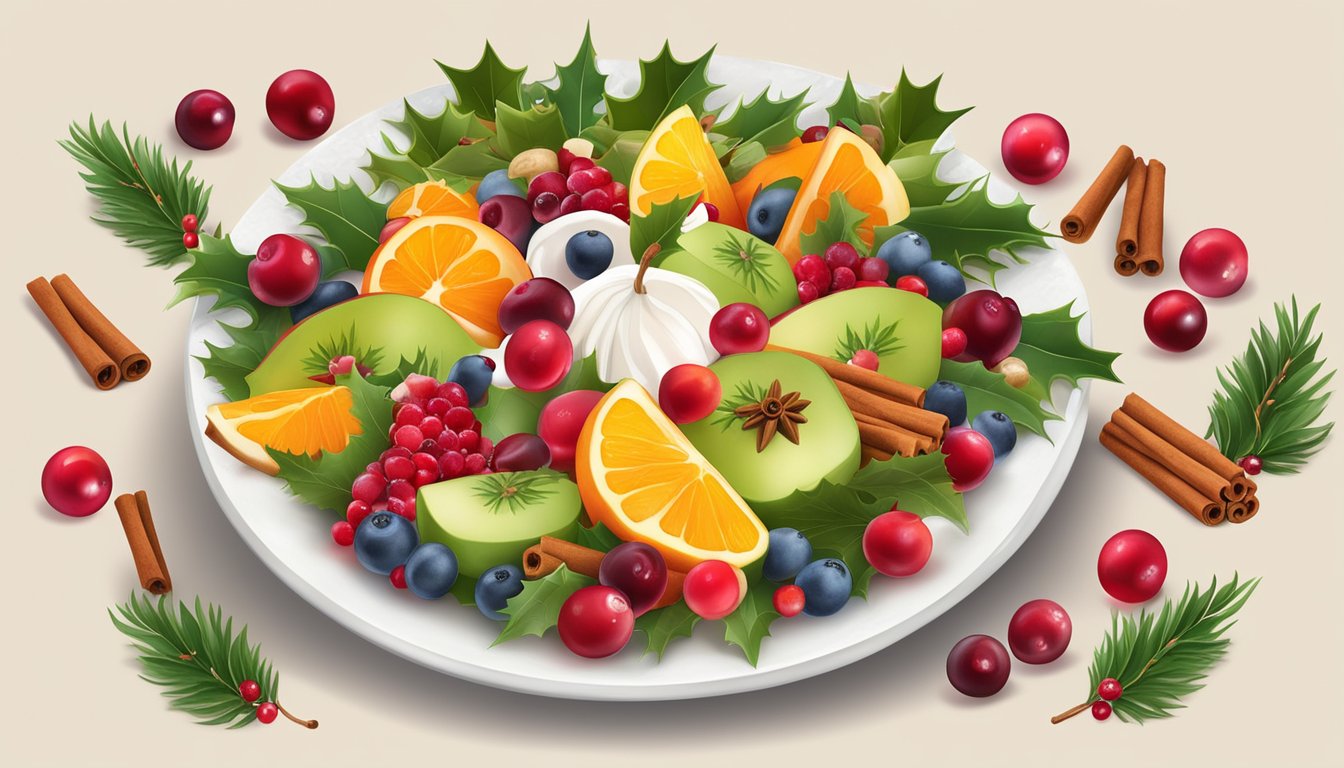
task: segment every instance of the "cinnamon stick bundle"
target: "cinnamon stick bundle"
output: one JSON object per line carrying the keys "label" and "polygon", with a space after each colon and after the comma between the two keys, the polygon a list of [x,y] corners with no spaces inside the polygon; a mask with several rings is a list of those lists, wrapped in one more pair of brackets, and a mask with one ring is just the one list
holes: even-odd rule
{"label": "cinnamon stick bundle", "polygon": [[1140,271],[1149,276],[1156,276],[1161,274],[1164,268],[1163,246],[1164,227],[1165,165],[1159,160],[1153,159],[1148,162],[1147,178],[1144,186],[1138,226],[1139,228],[1137,250],[1135,258]]}
{"label": "cinnamon stick bundle", "polygon": [[122,380],[135,381],[147,375],[151,364],[149,358],[116,327],[87,297],[67,275],[61,274],[49,282],[42,276],[27,283],[27,290],[99,389],[110,389]]}
{"label": "cinnamon stick bundle", "polygon": [[90,377],[95,387],[103,391],[114,387],[120,380],[121,376],[118,366],[112,359],[80,325],[46,279],[40,276],[28,283],[26,287],[30,295]]}
{"label": "cinnamon stick bundle", "polygon": [[[574,572],[596,580],[604,553],[575,543],[543,535],[537,544],[524,551],[522,570],[526,579],[532,580],[545,577],[564,565]],[[674,604],[681,599],[685,574],[669,569],[667,585],[661,598],[652,608],[659,608]]]}
{"label": "cinnamon stick bundle", "polygon": [[142,490],[132,494],[123,494],[117,497],[114,503],[130,547],[141,586],[152,594],[160,595],[171,591],[172,585],[157,535],[146,493]]}
{"label": "cinnamon stick bundle", "polygon": [[1125,145],[1121,145],[1085,193],[1061,222],[1061,234],[1066,241],[1077,244],[1086,242],[1092,235],[1099,221],[1129,174],[1134,158],[1133,150]]}
{"label": "cinnamon stick bundle", "polygon": [[1137,273],[1139,268],[1136,256],[1138,250],[1140,211],[1149,168],[1142,158],[1136,157],[1132,163],[1126,185],[1126,193],[1123,203],[1121,223],[1116,245],[1115,271],[1122,276],[1130,276]]}
{"label": "cinnamon stick bundle", "polygon": [[897,380],[878,372],[846,363],[821,355],[797,349],[767,345],[766,350],[788,352],[804,358],[818,365],[833,379],[838,382],[844,382],[858,388],[874,392],[894,401],[919,408],[923,405],[924,392],[922,388]]}

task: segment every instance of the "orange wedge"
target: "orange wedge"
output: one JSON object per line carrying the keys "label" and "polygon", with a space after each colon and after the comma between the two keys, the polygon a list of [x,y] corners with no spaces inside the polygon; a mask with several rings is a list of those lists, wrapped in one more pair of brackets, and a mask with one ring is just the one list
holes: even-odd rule
{"label": "orange wedge", "polygon": [[786,178],[805,179],[815,166],[823,148],[823,142],[802,143],[800,139],[794,139],[781,151],[770,154],[750,169],[744,177],[731,185],[740,211],[748,212],[752,200],[758,191]]}
{"label": "orange wedge", "polygon": [[455,318],[473,340],[484,347],[498,347],[504,335],[498,321],[498,309],[503,298],[514,286],[532,277],[531,271],[513,244],[493,229],[473,219],[450,216],[423,216],[414,219],[392,235],[375,251],[365,271],[362,293],[387,292],[419,297],[438,305]]}
{"label": "orange wedge", "polygon": [[828,217],[832,194],[842,192],[850,204],[869,216],[858,228],[859,238],[869,246],[873,243],[873,229],[902,221],[909,213],[909,204],[904,188],[892,169],[883,164],[876,152],[860,137],[847,130],[837,129],[830,131],[822,142],[817,164],[804,180],[781,230],[776,246],[792,264],[802,257],[800,238],[802,234],[814,232],[818,222]]}
{"label": "orange wedge", "polygon": [[388,206],[386,219],[391,220],[404,217],[414,218],[433,215],[456,216],[472,219],[477,219],[478,205],[473,195],[469,193],[459,193],[447,186],[444,182],[435,180],[418,183],[402,191]]}
{"label": "orange wedge", "polygon": [[278,474],[278,466],[266,449],[297,455],[316,457],[324,452],[335,453],[346,449],[351,437],[362,433],[361,423],[352,413],[353,395],[344,385],[276,391],[233,402],[211,405],[206,412],[206,435],[245,464],[271,475]]}
{"label": "orange wedge", "polygon": [[672,570],[684,571],[703,560],[718,559],[740,568],[764,556],[768,541],[766,529],[740,496],[689,442],[641,385],[627,378],[602,397],[584,424],[576,449],[576,474],[583,505],[594,522],[601,522],[623,540],[646,542],[661,552]]}
{"label": "orange wedge", "polygon": [[699,121],[687,105],[672,112],[650,133],[635,162],[629,187],[629,197],[632,210],[639,215],[647,215],[654,203],[663,204],[679,198],[699,196],[719,209],[719,221],[745,230],[744,221],[732,189]]}

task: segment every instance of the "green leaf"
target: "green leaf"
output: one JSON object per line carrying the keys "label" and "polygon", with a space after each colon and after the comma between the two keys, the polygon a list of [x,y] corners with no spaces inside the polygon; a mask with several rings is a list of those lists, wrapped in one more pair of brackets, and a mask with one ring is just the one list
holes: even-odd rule
{"label": "green leaf", "polygon": [[269,453],[279,466],[278,476],[287,483],[287,491],[313,506],[339,514],[343,513],[350,500],[350,490],[354,479],[387,448],[387,435],[393,421],[391,401],[388,397],[388,389],[366,381],[355,369],[353,373],[336,376],[336,384],[350,388],[353,396],[352,413],[361,425],[362,433],[352,436],[344,451],[322,455],[315,459],[305,455],[296,456],[270,449]]}
{"label": "green leaf", "polygon": [[1326,359],[1317,357],[1322,339],[1320,334],[1313,336],[1313,326],[1320,304],[1301,316],[1294,295],[1290,306],[1275,304],[1275,325],[1272,329],[1262,321],[1253,331],[1245,352],[1217,374],[1222,390],[1215,393],[1209,409],[1210,425],[1205,436],[1214,438],[1223,454],[1233,461],[1252,454],[1261,458],[1264,471],[1279,474],[1296,474],[1319,449],[1334,427],[1333,422],[1320,423],[1331,394],[1323,389],[1335,375],[1335,369],[1325,370]]}
{"label": "green leaf", "polygon": [[92,220],[111,231],[129,245],[146,252],[151,266],[164,266],[184,260],[188,254],[183,242],[182,218],[188,214],[197,215],[203,233],[211,189],[191,174],[192,162],[179,166],[176,159],[165,156],[162,146],[150,144],[143,136],[132,139],[125,124],[119,137],[108,121],[99,128],[91,115],[87,128],[71,123],[69,139],[58,142],[85,170],[80,174],[88,192],[97,200],[98,208]]}
{"label": "green leaf", "polygon": [[221,238],[202,233],[199,237],[198,247],[188,251],[192,263],[173,278],[178,291],[168,306],[173,306],[189,298],[214,295],[215,301],[211,311],[219,311],[232,308],[240,309],[247,313],[254,324],[268,315],[289,315],[288,310],[264,304],[253,295],[247,277],[247,269],[254,256],[240,253],[227,235]]}
{"label": "green leaf", "polygon": [[621,131],[606,149],[596,156],[595,163],[605,168],[612,174],[613,180],[628,185],[639,154],[649,134],[647,130]]}
{"label": "green leaf", "polygon": [[509,599],[505,608],[501,612],[510,616],[492,645],[529,635],[541,637],[557,623],[560,610],[566,599],[578,589],[596,583],[591,579],[571,571],[562,564],[557,570],[540,579],[525,582],[521,593]]}
{"label": "green leaf", "polygon": [[527,68],[511,69],[503,63],[488,41],[481,58],[474,67],[467,69],[457,69],[435,61],[452,84],[457,96],[456,104],[461,111],[474,113],[483,120],[493,121],[496,116],[496,104],[501,103],[518,109],[522,108],[521,82]]}
{"label": "green leaf", "polygon": [[1019,263],[1026,263],[1018,251],[1025,246],[1048,247],[1044,237],[1048,234],[1031,223],[1029,214],[1032,207],[1019,196],[1009,203],[1001,205],[992,202],[987,194],[987,178],[968,187],[962,195],[951,201],[934,206],[914,207],[906,218],[899,223],[879,228],[875,234],[874,248],[899,232],[911,230],[921,233],[931,245],[934,259],[945,260],[965,273],[968,267],[977,267],[988,272],[990,276],[1007,265],[992,257],[993,252],[1002,252]]}
{"label": "green leaf", "polygon": [[431,166],[426,172],[436,176],[442,175],[477,180],[496,170],[508,169],[509,160],[503,156],[496,140],[490,139],[455,147]]}
{"label": "green leaf", "polygon": [[725,175],[730,183],[736,183],[746,176],[752,168],[766,158],[768,154],[765,147],[758,141],[750,141],[736,147],[730,154],[727,162],[724,166]]}
{"label": "green leaf", "polygon": [[596,523],[590,527],[580,526],[575,542],[590,549],[606,552],[620,544],[621,540],[602,523]]}
{"label": "green leaf", "polygon": [[836,101],[826,109],[830,120],[828,124],[835,126],[845,122],[849,123],[851,129],[866,124],[875,124],[878,118],[877,111],[877,105],[872,100],[859,96],[849,73],[847,73],[845,81]]}
{"label": "green leaf", "polygon": [[903,149],[909,145],[924,141],[935,142],[954,121],[971,109],[970,107],[949,111],[940,110],[937,105],[937,92],[941,75],[923,86],[915,86],[909,79],[907,73],[903,70],[897,86],[893,91],[882,94],[877,100],[880,123],[883,131],[882,159],[886,162],[899,155]]}
{"label": "green leaf", "polygon": [[[415,358],[411,360],[402,355],[397,366],[384,374],[370,374],[366,380],[372,384],[392,389],[401,384],[412,373],[419,374],[442,380],[448,371],[441,371],[441,361],[436,358],[429,358],[426,349],[422,347],[417,350]],[[329,360],[344,354],[355,354],[356,359],[368,366],[373,367],[357,354],[347,351],[350,345],[341,345],[340,349],[325,359]]]}
{"label": "green leaf", "polygon": [[331,188],[323,187],[313,176],[308,184],[301,187],[287,187],[277,182],[276,186],[285,196],[289,204],[299,209],[305,216],[303,224],[316,228],[331,245],[338,249],[346,269],[360,271],[366,268],[370,257],[378,245],[378,236],[386,221],[386,204],[371,200],[351,179],[344,182],[335,180]]}
{"label": "green leaf", "polygon": [[1113,364],[1120,354],[1092,348],[1081,340],[1078,329],[1082,315],[1072,316],[1073,301],[1052,310],[1023,316],[1021,338],[1012,355],[1024,361],[1033,378],[1048,388],[1055,379],[1063,378],[1075,386],[1085,377],[1117,382],[1121,381],[1114,372]]}
{"label": "green leaf", "polygon": [[1003,375],[987,370],[981,362],[965,363],[944,359],[941,364],[940,379],[951,381],[961,387],[966,396],[968,413],[974,414],[989,410],[1001,411],[1011,418],[1016,425],[1049,439],[1045,431],[1045,422],[1061,418],[1044,409],[1038,398],[1027,392],[1009,385]]}
{"label": "green leaf", "polygon": [[503,156],[510,159],[529,149],[538,148],[557,149],[563,144],[567,137],[560,113],[555,106],[535,105],[526,110],[516,109],[501,102],[497,107],[497,137],[498,147]]}
{"label": "green leaf", "polygon": [[637,262],[651,245],[658,244],[664,254],[675,247],[681,234],[681,227],[689,213],[697,203],[697,197],[684,197],[662,204],[656,203],[651,206],[648,216],[633,215],[630,224],[631,251]]}
{"label": "green leaf", "polygon": [[711,83],[706,76],[706,70],[713,53],[713,47],[697,59],[687,62],[678,61],[672,54],[667,42],[653,60],[640,60],[641,79],[640,88],[634,95],[623,99],[609,95],[605,97],[610,125],[617,130],[650,130],[675,109],[687,104],[698,117],[703,114],[705,97],[720,86]]}
{"label": "green leaf", "polygon": [[[781,616],[773,609],[773,596],[776,586],[763,578],[748,586],[742,602],[735,611],[723,619],[725,627],[725,639],[728,643],[738,646],[743,652],[748,662],[755,668],[759,658],[761,642],[770,634],[769,629],[772,622]],[[690,634],[689,627],[685,633]]]}
{"label": "green leaf", "polygon": [[578,136],[581,131],[597,123],[600,117],[595,108],[604,99],[606,77],[596,69],[596,55],[591,38],[590,26],[585,28],[584,36],[579,49],[569,65],[556,65],[557,86],[549,91],[550,99],[557,107],[563,119],[563,126],[568,136]]}
{"label": "green leaf", "polygon": [[387,154],[370,153],[370,162],[364,167],[378,187],[389,181],[400,189],[428,180],[454,181],[449,174],[429,169],[458,145],[463,138],[486,139],[492,136],[492,132],[469,112],[460,112],[452,103],[446,103],[439,114],[433,116],[421,113],[405,100],[403,119],[388,122],[411,138],[405,150],[401,150],[386,133],[381,136]]}
{"label": "green leaf", "polygon": [[890,508],[892,504],[899,501],[901,510],[913,512],[921,517],[942,517],[953,523],[964,532],[969,532],[969,527],[962,495],[954,491],[941,453],[906,458],[898,457],[883,461],[873,461],[859,470],[847,485],[861,496],[870,496]]}
{"label": "green leaf", "polygon": [[809,233],[803,233],[799,239],[803,254],[823,254],[829,245],[839,242],[847,242],[855,246],[862,255],[867,249],[858,234],[858,227],[869,218],[867,214],[851,205],[843,192],[833,192],[830,198],[830,207],[827,217],[818,221],[814,230]]}
{"label": "green leaf", "polygon": [[666,607],[648,611],[635,620],[635,630],[643,632],[646,638],[645,655],[652,653],[661,661],[669,644],[678,637],[691,637],[695,626],[701,619],[687,605],[683,600]]}
{"label": "green leaf", "polygon": [[258,322],[243,326],[235,326],[220,322],[221,327],[233,342],[230,346],[220,347],[208,341],[204,342],[208,354],[195,357],[202,365],[205,378],[215,379],[220,386],[225,397],[231,401],[249,397],[250,389],[245,377],[254,371],[284,332],[292,326],[288,313],[284,311],[266,312]]}
{"label": "green leaf", "polygon": [[948,151],[932,152],[933,141],[908,145],[888,163],[901,181],[911,206],[916,207],[938,206],[944,203],[954,190],[958,189],[963,184],[945,182],[938,177],[938,167]]}
{"label": "green leaf", "polygon": [[775,101],[768,96],[768,87],[749,102],[740,99],[736,108],[727,119],[713,123],[712,133],[725,137],[736,138],[740,140],[734,152],[739,152],[748,145],[754,143],[762,148],[762,158],[764,152],[784,145],[801,134],[801,129],[797,126],[799,116],[804,108],[807,95],[806,91]]}

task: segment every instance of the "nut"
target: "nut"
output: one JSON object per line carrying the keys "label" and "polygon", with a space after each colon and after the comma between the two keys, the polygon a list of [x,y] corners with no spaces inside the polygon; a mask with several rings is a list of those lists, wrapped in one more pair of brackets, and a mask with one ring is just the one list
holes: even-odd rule
{"label": "nut", "polygon": [[520,153],[511,160],[508,167],[507,174],[510,178],[524,178],[530,183],[533,178],[545,172],[558,172],[559,168],[557,153],[552,150],[545,148],[533,148]]}
{"label": "nut", "polygon": [[992,371],[1002,374],[1009,385],[1015,388],[1022,388],[1030,382],[1030,372],[1025,362],[1017,357],[1005,357],[998,365],[992,367]]}
{"label": "nut", "polygon": [[869,124],[864,124],[860,126],[861,138],[873,148],[875,152],[880,154],[883,148],[884,138],[881,128],[875,125]]}
{"label": "nut", "polygon": [[592,158],[595,150],[594,144],[590,141],[586,139],[576,137],[568,139],[563,143],[562,147],[572,153],[575,157]]}

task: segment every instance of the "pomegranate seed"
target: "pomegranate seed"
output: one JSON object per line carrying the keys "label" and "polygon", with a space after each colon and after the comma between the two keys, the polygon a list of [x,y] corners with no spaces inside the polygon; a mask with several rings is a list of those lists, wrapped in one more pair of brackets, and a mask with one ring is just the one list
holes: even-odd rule
{"label": "pomegranate seed", "polygon": [[380,460],[385,460],[393,456],[401,456],[406,458],[410,458],[413,452],[401,446],[392,446],[383,452],[380,456]]}
{"label": "pomegranate seed", "polygon": [[452,407],[451,403],[446,398],[438,397],[434,397],[429,400],[425,407],[427,414],[440,418]]}
{"label": "pomegranate seed", "polygon": [[385,476],[392,480],[404,480],[412,478],[416,471],[416,467],[412,460],[404,457],[397,456],[389,458],[383,465]]}
{"label": "pomegranate seed", "polygon": [[388,483],[387,489],[387,493],[389,501],[396,498],[405,499],[415,498],[415,487],[408,480],[397,479]]}
{"label": "pomegranate seed", "polygon": [[464,469],[465,461],[463,456],[460,452],[454,451],[449,451],[439,458],[439,465],[440,475],[442,479],[451,479],[462,476]]}
{"label": "pomegranate seed", "polygon": [[612,197],[613,201],[617,202],[628,203],[628,189],[626,185],[620,182],[613,181],[608,187],[608,192]]}
{"label": "pomegranate seed", "polygon": [[627,202],[618,202],[613,205],[611,213],[618,218],[628,223],[630,218],[630,210]]}
{"label": "pomegranate seed", "polygon": [[606,171],[597,167],[571,173],[566,182],[568,191],[582,195],[591,190],[606,186],[611,181],[609,172],[605,172],[606,178],[604,182],[599,171]]}
{"label": "pomegranate seed", "polygon": [[811,143],[823,140],[829,132],[829,127],[824,125],[816,125],[808,128],[802,133],[801,140],[804,143]]}
{"label": "pomegranate seed", "polygon": [[582,195],[571,193],[565,196],[561,201],[560,211],[562,215],[567,215],[582,210]]}
{"label": "pomegranate seed", "polygon": [[466,429],[458,432],[459,450],[467,454],[477,451],[480,443],[480,435],[476,430]]}
{"label": "pomegranate seed", "polygon": [[493,452],[494,448],[493,442],[487,437],[481,435],[478,447],[477,452],[489,459]]}
{"label": "pomegranate seed", "polygon": [[549,171],[540,174],[533,179],[529,185],[527,193],[527,199],[530,204],[535,204],[535,200],[541,193],[548,192],[562,198],[566,192],[566,177],[559,172]]}
{"label": "pomegranate seed", "polygon": [[434,392],[439,385],[438,381],[432,377],[419,374],[409,374],[404,383],[408,394],[414,399],[422,401],[434,396]]}
{"label": "pomegranate seed", "polygon": [[814,283],[806,280],[798,284],[798,292],[800,303],[806,304],[819,298],[821,294]]}
{"label": "pomegranate seed", "polygon": [[432,453],[439,449],[435,439],[426,438],[417,449],[417,452],[427,452]]}
{"label": "pomegranate seed", "polygon": [[441,450],[454,452],[458,450],[459,444],[457,433],[451,430],[446,429],[435,439],[438,446]]}
{"label": "pomegranate seed", "polygon": [[595,163],[591,158],[575,157],[570,164],[568,172],[571,175],[578,172],[590,169],[595,167]]}
{"label": "pomegranate seed", "polygon": [[604,189],[600,188],[595,188],[583,193],[581,200],[581,205],[584,210],[592,210],[610,214],[613,204],[610,194]]}
{"label": "pomegranate seed", "polygon": [[359,500],[354,500],[347,506],[346,513],[346,521],[353,527],[357,527],[372,511],[371,505],[367,502]]}
{"label": "pomegranate seed", "polygon": [[399,426],[396,430],[393,437],[395,444],[412,452],[418,449],[426,438],[417,426]]}
{"label": "pomegranate seed", "polygon": [[334,376],[339,375],[345,375],[350,373],[354,370],[356,362],[355,358],[349,354],[335,358],[329,362],[328,369],[329,373]]}
{"label": "pomegranate seed", "polygon": [[465,389],[459,384],[455,382],[446,382],[437,389],[437,396],[448,400],[451,406],[460,406],[465,407],[469,405],[468,397]]}
{"label": "pomegranate seed", "polygon": [[577,157],[574,153],[562,147],[557,152],[558,167],[561,173],[568,174],[570,170],[572,161]]}
{"label": "pomegranate seed", "polygon": [[465,457],[464,468],[467,474],[472,475],[481,474],[487,465],[486,458],[480,454],[476,453],[472,453]]}
{"label": "pomegranate seed", "polygon": [[856,274],[860,282],[872,282],[884,284],[889,274],[889,266],[883,259],[872,257],[861,258]]}
{"label": "pomegranate seed", "polygon": [[833,269],[829,292],[837,292],[847,290],[854,287],[856,281],[856,277],[852,269],[843,266]]}
{"label": "pomegranate seed", "polygon": [[352,498],[371,504],[382,496],[387,487],[387,481],[381,476],[366,472],[357,476],[352,485]]}
{"label": "pomegranate seed", "polygon": [[436,465],[435,470],[426,470],[420,469],[415,471],[411,482],[417,488],[439,480],[439,473]]}
{"label": "pomegranate seed", "polygon": [[417,405],[410,403],[404,403],[398,408],[393,422],[398,426],[417,425],[425,416],[424,410]]}
{"label": "pomegranate seed", "polygon": [[926,283],[919,277],[912,275],[906,275],[899,278],[894,286],[898,289],[913,292],[925,297],[928,297],[928,288]]}
{"label": "pomegranate seed", "polygon": [[720,212],[717,206],[712,203],[706,202],[702,204],[705,209],[707,217],[710,222],[718,222],[720,219]]}
{"label": "pomegranate seed", "polygon": [[475,420],[474,416],[469,408],[461,406],[457,406],[452,408],[442,417],[442,421],[445,427],[454,431],[460,432],[470,427]]}
{"label": "pomegranate seed", "polygon": [[440,418],[432,416],[427,416],[418,423],[418,427],[426,439],[435,439],[444,429],[444,425]]}
{"label": "pomegranate seed", "polygon": [[365,471],[370,473],[382,475],[383,473],[382,463],[379,460],[366,465]]}
{"label": "pomegranate seed", "polygon": [[418,452],[411,457],[414,465],[417,470],[430,470],[437,471],[438,467],[438,460],[436,456],[427,452]]}
{"label": "pomegranate seed", "polygon": [[343,547],[347,547],[353,545],[354,535],[354,527],[349,521],[337,521],[331,525],[331,534],[333,539],[336,544]]}
{"label": "pomegranate seed", "polygon": [[389,577],[391,584],[398,589],[406,589],[405,570],[404,565],[398,565],[390,572]]}

